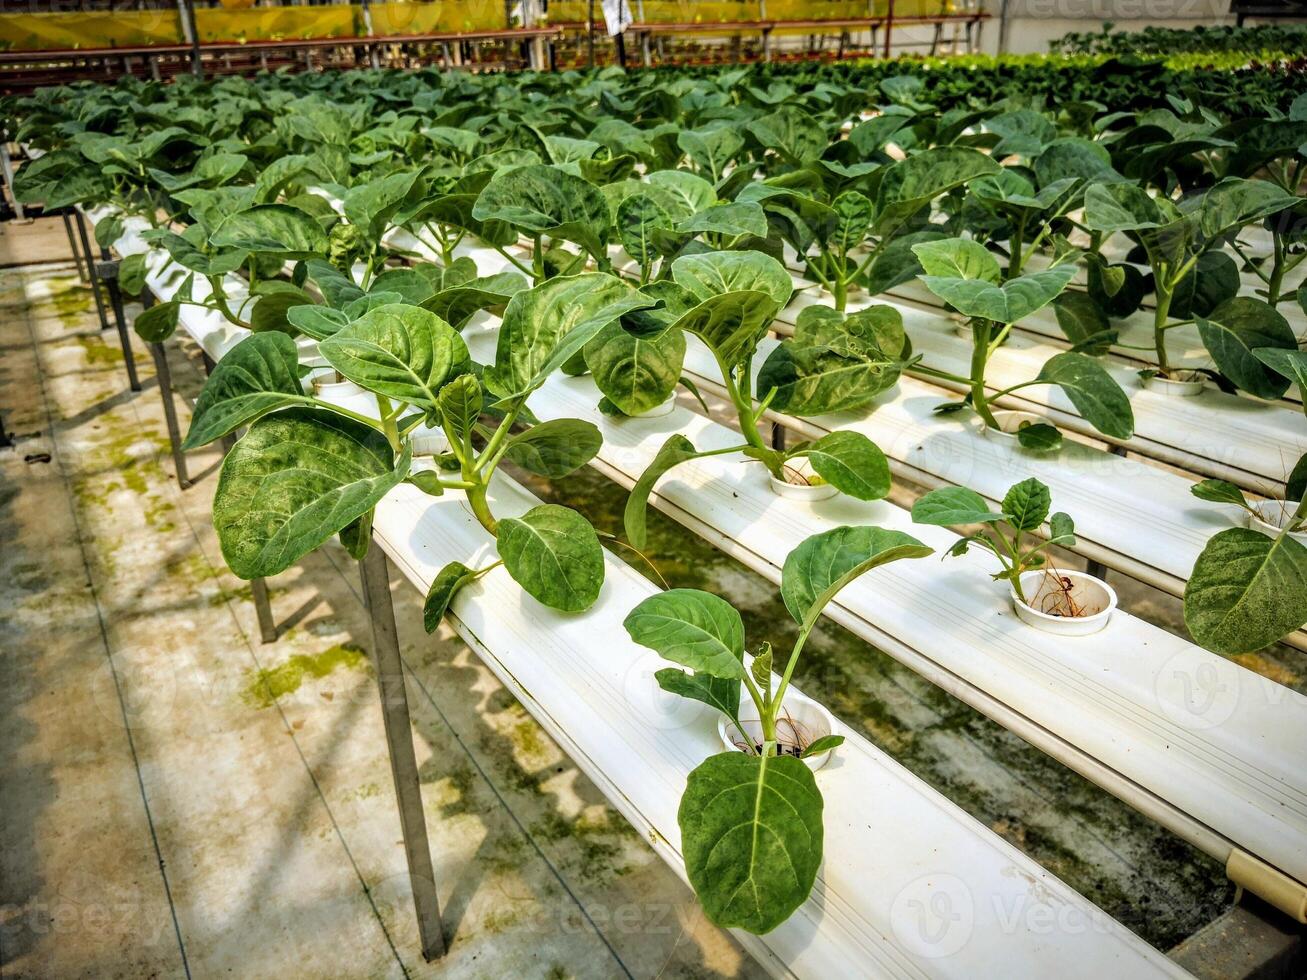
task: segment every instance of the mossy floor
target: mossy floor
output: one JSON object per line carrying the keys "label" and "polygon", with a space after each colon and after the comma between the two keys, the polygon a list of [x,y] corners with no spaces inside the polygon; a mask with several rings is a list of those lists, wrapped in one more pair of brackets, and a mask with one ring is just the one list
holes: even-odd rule
{"label": "mossy floor", "polygon": [[[115,333],[99,331],[89,292],[74,281],[70,267],[0,271],[0,417],[17,444],[0,452],[0,960],[5,977],[239,976],[244,977],[728,977],[760,975],[733,938],[705,922],[690,892],[464,645],[449,634],[424,635],[418,594],[392,571],[424,800],[450,952],[431,965],[420,958],[356,570],[342,550],[326,547],[269,583],[280,636],[261,645],[248,586],[226,572],[209,522],[217,454],[191,454],[192,489],[180,491],[173,476],[159,396],[145,351],[136,350],[146,389],[129,393]],[[167,347],[175,382],[193,397],[203,380],[184,344]]]}

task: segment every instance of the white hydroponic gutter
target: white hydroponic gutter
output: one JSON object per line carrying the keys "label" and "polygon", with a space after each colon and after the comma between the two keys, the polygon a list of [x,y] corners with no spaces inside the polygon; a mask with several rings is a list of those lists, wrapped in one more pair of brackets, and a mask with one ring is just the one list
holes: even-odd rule
{"label": "white hydroponic gutter", "polygon": [[[1303,882],[1307,880],[1307,773],[1301,765],[1301,747],[1307,737],[1307,698],[1118,610],[1106,630],[1084,638],[1057,637],[1027,628],[1014,617],[983,553],[977,550],[959,558],[899,563],[866,583],[855,582],[838,595],[826,614],[1227,864],[1234,846],[1247,851]],[[944,554],[958,537],[945,529],[913,524],[907,512],[885,501],[868,503],[841,497],[811,505],[780,498],[770,489],[764,469],[736,455],[695,460],[677,467],[657,486],[654,505],[775,582],[786,555],[807,536],[843,524],[872,524],[907,531]],[[600,427],[604,437],[598,460],[600,470],[628,487],[639,477],[669,435],[683,433],[699,450],[739,445],[739,433],[680,406],[665,418],[612,420],[597,409],[599,395],[589,378],[554,377],[531,399],[539,418],[583,418]],[[475,361],[493,359],[496,332],[493,317],[464,330]],[[1217,691],[1221,707],[1202,699]]]}
{"label": "white hydroponic gutter", "polygon": [[[1012,484],[1033,475],[1050,486],[1056,509],[1068,512],[1076,521],[1076,543],[1071,550],[1179,597],[1200,552],[1215,533],[1243,522],[1241,508],[1197,500],[1190,491],[1193,480],[1150,463],[1117,455],[1069,438],[1056,454],[1034,454],[1021,449],[1014,439],[987,437],[975,419],[934,414],[934,408],[948,399],[947,392],[906,375],[866,413],[845,413],[801,419],[770,410],[766,415],[810,439],[841,429],[863,432],[896,464],[897,474],[929,487],[951,484],[967,487],[998,503]],[[702,388],[724,397],[717,364],[705,347],[691,339],[684,368]],[[777,341],[764,339],[753,367],[754,380]],[[1307,648],[1307,634],[1297,632],[1285,640],[1300,649]]]}
{"label": "white hydroponic gutter", "polygon": [[[1186,972],[855,733],[836,722],[847,741],[820,776],[825,803],[826,859],[811,898],[786,923],[764,937],[736,935],[773,975],[821,978],[833,976],[969,978],[1001,972],[1020,976],[1117,977],[1183,977]],[[606,580],[598,603],[584,614],[564,615],[534,602],[500,567],[458,595],[451,610],[454,627],[614,805],[683,876],[676,812],[687,773],[720,747],[710,711],[660,693],[651,674],[664,662],[629,640],[620,624],[631,608],[658,589],[624,563],[606,554]],[[457,559],[473,567],[491,559],[495,545],[456,492],[435,499],[404,483],[376,507],[373,536],[422,593],[442,566]],[[208,311],[183,306],[180,325],[212,356],[220,356],[246,333]],[[173,296],[186,275],[161,250],[149,250],[147,283],[161,300]],[[490,493],[500,513],[519,513],[539,502],[508,478],[499,478]],[[148,250],[133,228],[115,246],[122,255]]]}
{"label": "white hydroponic gutter", "polygon": [[[1077,414],[1069,399],[1055,386],[1035,386],[1003,397],[999,403],[1007,407],[1048,411],[1051,420],[1063,427],[1197,473],[1226,479],[1262,494],[1278,496],[1290,469],[1307,448],[1307,425],[1300,410],[1285,403],[1258,402],[1209,388],[1193,398],[1169,396],[1140,388],[1135,369],[1110,363],[1103,365],[1128,394],[1135,416],[1135,436],[1128,440],[1113,440],[1097,432]],[[955,322],[941,311],[909,303],[852,297],[849,303],[850,312],[876,303],[898,308],[914,348],[930,367],[966,376],[970,369],[971,342],[954,334]],[[987,385],[995,391],[1034,378],[1047,360],[1066,349],[1016,332],[989,358]],[[778,317],[778,322],[792,324],[803,307],[820,303],[823,298],[817,285],[796,278],[796,287],[804,287]],[[948,388],[949,382],[931,380]]]}

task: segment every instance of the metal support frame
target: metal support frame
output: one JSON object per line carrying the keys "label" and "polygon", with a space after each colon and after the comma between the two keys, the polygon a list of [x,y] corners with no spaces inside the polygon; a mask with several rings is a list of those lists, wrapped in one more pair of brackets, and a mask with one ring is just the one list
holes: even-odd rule
{"label": "metal support frame", "polygon": [[84,283],[89,282],[89,278],[84,271],[84,268],[69,214],[67,210],[63,210],[60,214],[64,225],[73,259],[76,265],[78,280]]}
{"label": "metal support frame", "polygon": [[407,695],[391,597],[386,555],[374,538],[359,565],[363,592],[372,628],[374,668],[376,672],[393,781],[398,805],[402,834],[422,953],[427,962],[443,956],[446,948],[421,795]]}
{"label": "metal support frame", "polygon": [[[182,441],[176,408],[174,391],[165,348],[161,342],[153,342],[148,345],[156,370],[156,377],[162,401],[172,457],[180,489],[188,489],[192,484],[188,471],[186,456],[182,448]],[[155,299],[147,287],[142,292],[142,304],[145,309],[150,309]]]}
{"label": "metal support frame", "polygon": [[107,330],[109,326],[100,289],[100,284],[95,265],[94,254],[91,249],[84,217],[80,210],[73,209],[78,230],[82,253],[85,258],[87,270],[87,279],[92,290],[98,315],[102,330]]}
{"label": "metal support frame", "polygon": [[119,262],[106,258],[93,264],[98,277],[104,283],[108,293],[128,377],[130,389],[135,392],[142,390],[138,376],[125,313],[121,290],[118,282]]}

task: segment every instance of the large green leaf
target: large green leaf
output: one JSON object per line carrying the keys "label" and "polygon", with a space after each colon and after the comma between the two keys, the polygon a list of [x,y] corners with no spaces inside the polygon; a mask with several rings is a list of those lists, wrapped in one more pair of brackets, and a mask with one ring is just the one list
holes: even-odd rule
{"label": "large green leaf", "polygon": [[374,243],[379,242],[387,229],[391,217],[403,206],[420,195],[425,183],[422,170],[396,172],[355,186],[348,191],[342,201],[343,211],[350,223],[363,229],[369,240]]}
{"label": "large green leaf", "polygon": [[761,206],[750,202],[730,202],[717,204],[678,222],[675,231],[689,236],[705,233],[724,235],[731,239],[743,236],[765,237],[768,232],[767,218]]}
{"label": "large green leaf", "polygon": [[1275,642],[1307,623],[1307,548],[1285,535],[1274,539],[1248,528],[1229,528],[1212,537],[1198,557],[1187,583],[1184,596],[1184,619],[1192,638],[1208,650],[1227,655],[1257,651]]}
{"label": "large green leaf", "polygon": [[635,415],[648,411],[665,402],[673,393],[680,378],[686,349],[685,334],[680,330],[672,328],[648,332],[627,329],[621,321],[614,321],[600,331],[584,348],[585,363],[600,391],[625,414]]}
{"label": "large green leaf", "polygon": [[1256,221],[1297,205],[1301,199],[1283,190],[1277,185],[1265,180],[1248,180],[1240,178],[1226,178],[1213,186],[1204,195],[1198,213],[1199,228],[1204,237],[1211,239],[1240,229]]}
{"label": "large green leaf", "polygon": [[1297,339],[1285,318],[1266,302],[1252,297],[1238,296],[1223,302],[1207,316],[1197,318],[1197,325],[1200,336],[1220,371],[1238,387],[1261,398],[1274,399],[1282,397],[1289,387],[1289,380],[1277,371],[1271,370],[1252,352],[1259,348],[1277,348],[1289,351],[1297,351]]}
{"label": "large green leaf", "polygon": [[[1004,324],[1015,323],[1048,304],[1062,292],[1075,276],[1075,266],[1068,263],[1016,277],[1000,284],[987,278],[962,278],[951,275],[922,275],[921,280],[932,292],[966,316],[979,317]],[[955,239],[914,245],[913,249],[926,267],[927,261],[940,266],[941,246],[957,243],[951,250],[958,267],[988,275],[991,269],[979,261],[974,249],[963,249],[959,246],[976,244]]]}
{"label": "large green leaf", "polygon": [[737,152],[744,146],[744,140],[733,129],[725,126],[695,130],[682,130],[676,137],[677,146],[686,153],[699,169],[707,172],[712,182],[719,180]]}
{"label": "large green leaf", "polygon": [[407,451],[396,461],[383,435],[368,426],[323,410],[296,407],[258,419],[226,455],[214,499],[213,518],[223,555],[232,571],[245,580],[275,575],[372,510],[385,494],[406,477],[410,461]]}
{"label": "large green leaf", "polygon": [[555,419],[540,423],[510,438],[506,445],[506,454],[512,461],[531,472],[554,479],[566,476],[585,464],[598,453],[602,445],[602,434],[592,422],[575,419]]}
{"label": "large green leaf", "polygon": [[687,331],[698,336],[727,368],[741,363],[754,351],[778,312],[778,308],[773,297],[756,289],[724,293],[707,298],[677,320],[673,329]]}
{"label": "large green leaf", "polygon": [[514,272],[502,272],[490,276],[474,278],[442,289],[425,301],[421,305],[443,319],[455,329],[461,329],[474,314],[482,310],[503,306],[520,290],[527,288],[528,284],[524,277]]}
{"label": "large green leaf", "polygon": [[469,370],[470,358],[466,345],[459,334],[437,316],[419,307],[389,303],[372,310],[321,342],[319,351],[344,377],[371,391],[415,405],[434,408],[440,388],[450,379]]}
{"label": "large green leaf", "polygon": [[230,433],[264,415],[295,404],[309,402],[299,378],[297,349],[293,340],[285,334],[275,332],[249,335],[218,362],[197,400],[190,427],[182,448],[188,452]]}
{"label": "large green leaf", "polygon": [[703,302],[726,293],[751,291],[766,294],[779,310],[787,304],[793,291],[793,279],[783,264],[772,257],[756,251],[728,251],[678,257],[671,265],[672,280],[687,290],[699,301]]}
{"label": "large green leaf", "polygon": [[668,471],[679,464],[695,458],[701,455],[684,435],[675,434],[667,440],[631,489],[624,510],[624,527],[629,543],[637,549],[643,549],[647,543],[646,523],[648,498],[658,480]]}
{"label": "large green leaf", "polygon": [[969,239],[952,238],[923,242],[912,246],[912,250],[920,263],[923,271],[927,276],[954,279],[977,280],[997,284],[1001,281],[1002,271],[995,257],[980,243]]}
{"label": "large green leaf", "polygon": [[510,575],[532,596],[546,606],[566,612],[581,612],[590,607],[598,597],[604,578],[604,556],[596,532],[590,523],[576,511],[556,504],[541,504],[520,517],[499,520],[497,534],[499,554]]}
{"label": "large green leaf", "polygon": [[1289,350],[1277,347],[1254,348],[1253,355],[1265,365],[1298,387],[1300,392],[1307,393],[1307,351],[1295,349]]}
{"label": "large green leaf", "polygon": [[216,247],[236,248],[287,259],[312,259],[326,254],[328,250],[328,237],[317,220],[303,211],[283,204],[262,204],[230,215],[221,222],[212,234],[211,244]]}
{"label": "large green leaf", "polygon": [[1022,531],[1034,531],[1043,524],[1051,508],[1051,493],[1048,487],[1036,478],[1031,477],[1012,486],[1004,497],[1002,508],[1006,520],[1015,528]]}
{"label": "large green leaf", "polygon": [[[774,408],[801,417],[867,408],[899,379],[901,364],[896,354],[903,349],[904,339],[901,314],[892,307],[878,305],[846,317],[823,307],[808,307],[800,314],[794,335],[777,345],[759,370],[757,389],[761,397],[773,388],[777,389],[771,404]],[[817,321],[826,321],[822,328],[812,328]]]}
{"label": "large green leaf", "polygon": [[1171,220],[1170,216],[1164,213],[1154,199],[1136,185],[1124,183],[1093,184],[1085,191],[1085,223],[1093,230],[1107,232],[1135,231],[1160,227]]}
{"label": "large green leaf", "polygon": [[579,244],[596,259],[604,257],[609,235],[610,216],[607,204],[597,187],[584,179],[557,167],[531,164],[498,173],[483,189],[472,211],[472,216],[479,221],[503,221],[531,234],[546,234]]}
{"label": "large green leaf", "polygon": [[694,589],[673,589],[644,598],[627,616],[623,625],[634,641],[655,651],[667,660],[713,677],[743,679],[744,626],[740,615],[730,603],[717,595]]}
{"label": "large green leaf", "polygon": [[615,224],[618,238],[627,252],[644,268],[653,263],[662,253],[655,240],[654,231],[671,232],[674,220],[652,195],[638,192],[622,200],[616,209]]}
{"label": "large green leaf", "polygon": [[1038,378],[1059,386],[1084,419],[1100,432],[1116,439],[1130,439],[1134,433],[1134,420],[1129,398],[1116,380],[1098,361],[1086,354],[1068,351],[1056,355],[1043,365]]}
{"label": "large green leaf", "polygon": [[889,492],[891,480],[888,462],[883,452],[864,433],[842,430],[829,433],[815,441],[803,451],[818,475],[843,493],[861,500],[876,500],[885,497]]}
{"label": "large green leaf", "polygon": [[877,234],[886,235],[899,228],[910,218],[937,197],[977,177],[998,172],[1000,166],[986,154],[970,148],[943,145],[914,154],[889,166],[879,184],[876,201],[877,213],[874,229]]}
{"label": "large green leaf", "polygon": [[[591,340],[601,329],[632,310],[652,306],[655,302],[615,276],[602,273],[586,273],[576,276],[554,278],[532,288],[517,292],[506,306],[498,338],[495,364],[486,371],[487,388],[502,397],[509,397],[529,391],[543,381],[562,348],[569,356]],[[571,343],[564,347],[570,335]]]}
{"label": "large green leaf", "polygon": [[996,522],[1004,519],[1004,515],[993,511],[986,500],[978,493],[968,488],[960,487],[943,487],[927,492],[914,503],[911,513],[914,523],[949,527],[971,524]]}
{"label": "large green leaf", "polygon": [[904,558],[918,558],[933,553],[931,549],[906,533],[872,526],[842,526],[808,537],[791,552],[783,565],[781,591],[786,608],[797,623],[808,626],[815,622],[824,606],[850,581],[875,567]]}
{"label": "large green leaf", "polygon": [[809,896],[821,861],[823,844],[822,799],[812,774],[803,761],[790,757],[760,757],[735,751],[711,756],[690,773],[678,814],[686,872],[709,920],[724,928],[742,928],[757,934],[767,933],[788,918]]}

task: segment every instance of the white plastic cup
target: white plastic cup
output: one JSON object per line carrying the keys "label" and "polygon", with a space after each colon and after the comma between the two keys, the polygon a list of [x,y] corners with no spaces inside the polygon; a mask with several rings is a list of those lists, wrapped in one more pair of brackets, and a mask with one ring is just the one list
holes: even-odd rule
{"label": "white plastic cup", "polygon": [[[1118,598],[1113,588],[1102,580],[1083,572],[1039,569],[1025,572],[1021,577],[1022,588],[1028,599],[1029,604],[1021,602],[1014,587],[1010,587],[1010,598],[1014,610],[1024,623],[1051,634],[1066,636],[1081,636],[1096,633],[1106,626],[1118,603]],[[1084,615],[1073,617],[1061,616],[1041,611],[1041,601],[1044,596],[1056,590],[1056,580],[1063,577],[1071,581],[1070,597],[1085,611]]]}
{"label": "white plastic cup", "polygon": [[[815,484],[799,484],[779,479],[769,474],[769,480],[772,491],[783,498],[812,502],[828,499],[838,494],[838,489],[829,483],[823,482]],[[790,464],[785,467],[808,479],[812,474],[810,467],[805,464],[796,465]]]}
{"label": "white plastic cup", "polygon": [[[1261,500],[1252,505],[1255,513],[1248,513],[1248,527],[1273,538],[1278,537],[1283,529],[1290,524],[1293,516],[1300,504],[1300,501],[1278,500]],[[1307,531],[1292,532],[1289,537],[1307,546]]]}
{"label": "white plastic cup", "polygon": [[1205,381],[1202,375],[1191,371],[1177,371],[1172,373],[1176,376],[1170,378],[1159,375],[1141,376],[1141,385],[1145,389],[1173,397],[1194,397],[1205,390]]}
{"label": "white plastic cup", "polygon": [[[834,718],[826,708],[817,702],[796,693],[786,693],[777,722],[777,736],[782,741],[789,741],[786,735],[801,734],[800,742],[805,746],[834,732]],[[745,735],[757,743],[761,742],[761,725],[756,708],[750,699],[746,697],[742,700],[739,721]],[[721,715],[718,726],[719,736],[724,747],[729,751],[746,751],[738,743],[740,732],[730,720]],[[833,749],[802,760],[814,772],[822,768],[829,760]],[[791,724],[797,732],[790,731]]]}
{"label": "white plastic cup", "polygon": [[986,424],[983,428],[985,437],[1001,441],[1018,441],[1018,432],[1027,423],[1031,425],[1042,424],[1051,424],[1045,417],[1030,412],[1005,410],[992,413],[999,426],[998,430]]}

